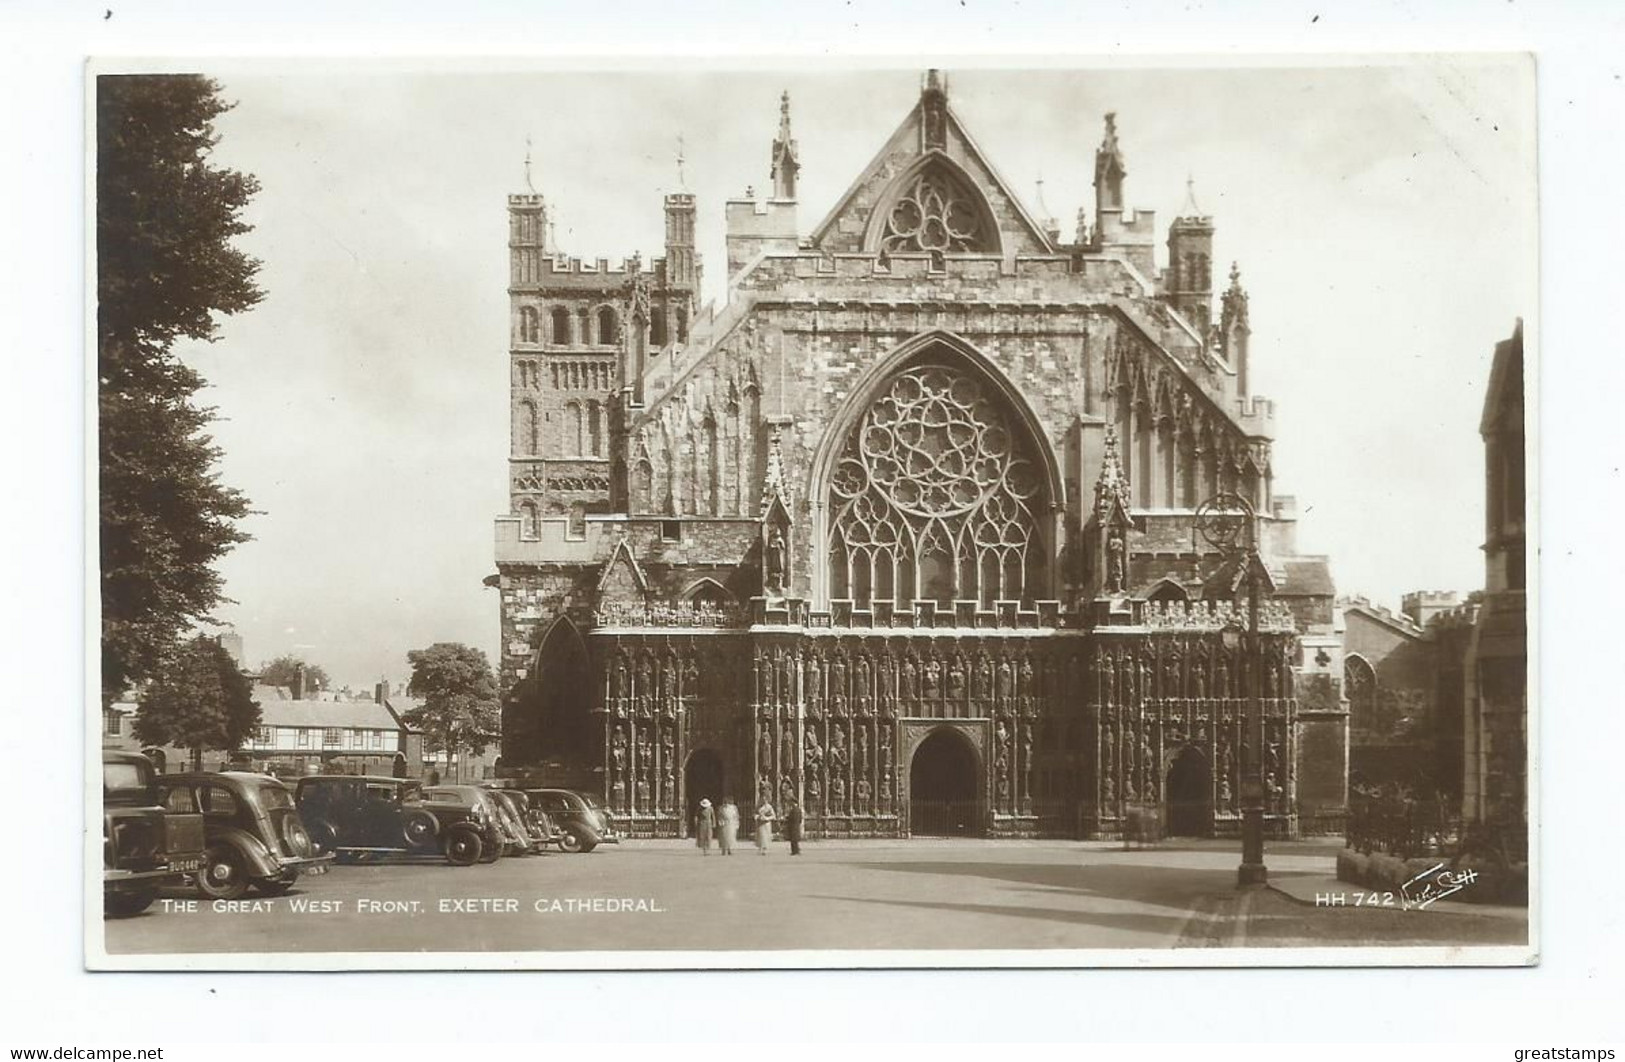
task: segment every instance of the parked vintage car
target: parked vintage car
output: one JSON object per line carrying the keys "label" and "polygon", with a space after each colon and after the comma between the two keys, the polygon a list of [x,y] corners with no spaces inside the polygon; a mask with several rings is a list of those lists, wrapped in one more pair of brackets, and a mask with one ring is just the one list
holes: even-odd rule
{"label": "parked vintage car", "polygon": [[516,789],[502,789],[501,792],[516,805],[522,820],[527,824],[534,842],[541,849],[549,845],[559,845],[562,840],[562,833],[537,803],[531,800],[526,792]]}
{"label": "parked vintage car", "polygon": [[[442,822],[464,819],[484,823],[486,830],[480,837],[480,847],[472,855],[471,862],[494,862],[516,845],[523,845],[525,839],[507,823],[505,814],[488,790],[475,785],[459,784],[426,787],[421,792],[421,807],[429,811]],[[461,852],[460,857],[467,858],[469,853]]]}
{"label": "parked vintage car", "polygon": [[117,917],[136,914],[151,906],[163,886],[183,883],[186,874],[201,870],[204,860],[204,822],[197,814],[166,814],[161,804],[156,772],[151,762],[140,754],[103,750],[104,815],[104,911]]}
{"label": "parked vintage car", "polygon": [[202,814],[206,847],[204,865],[195,876],[199,892],[212,899],[237,899],[251,886],[261,893],[273,896],[287,892],[303,874],[325,873],[334,855],[317,853],[295,804],[293,793],[286,784],[271,776],[244,772],[169,774],[158,780],[166,813]]}
{"label": "parked vintage car", "polygon": [[563,851],[571,853],[589,853],[601,843],[616,844],[621,840],[609,812],[596,803],[590,796],[566,789],[524,789],[531,802],[546,813],[560,833],[560,846]]}
{"label": "parked vintage car", "polygon": [[[460,799],[428,801],[428,793],[415,781],[375,776],[323,775],[300,778],[295,789],[295,801],[318,851],[333,853],[340,863],[383,855],[442,855],[452,865],[468,866],[494,852],[500,856],[502,837],[494,812],[486,802]],[[477,789],[473,787],[439,787],[445,789]]]}
{"label": "parked vintage car", "polygon": [[482,787],[497,810],[506,833],[508,842],[504,848],[504,855],[524,855],[540,853],[541,848],[534,838],[517,805],[508,793],[488,787]]}

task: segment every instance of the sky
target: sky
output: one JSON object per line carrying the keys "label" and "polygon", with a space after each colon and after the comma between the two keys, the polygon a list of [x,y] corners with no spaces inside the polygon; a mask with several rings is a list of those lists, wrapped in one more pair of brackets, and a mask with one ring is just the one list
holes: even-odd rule
{"label": "sky", "polygon": [[[661,254],[661,194],[679,188],[678,137],[683,145],[682,185],[695,194],[708,298],[724,298],[722,203],[768,181],[780,91],[789,90],[800,155],[800,229],[812,230],[915,103],[921,71],[797,63],[773,69],[442,67],[428,74],[397,65],[204,64],[237,107],[218,121],[214,163],[251,172],[262,182],[239,245],[260,260],[266,299],[253,311],[222,320],[218,341],[181,350],[208,380],[223,480],[247,493],[257,512],[243,526],[253,537],[221,563],[232,604],[218,614],[242,635],[250,664],[291,651],[354,687],[407,676],[406,651],[438,641],[465,641],[496,656],[499,602],[481,581],[492,572],[493,518],[506,509],[508,307],[506,195],[525,190],[528,140],[531,184],[548,199],[562,251],[584,258]],[[1301,550],[1329,555],[1339,591],[1394,605],[1407,589],[1471,590],[1482,585],[1482,449],[1477,429],[1493,346],[1523,315],[1534,330],[1537,257],[1533,69],[1524,59],[1483,57],[1292,68],[948,68],[949,104],[1032,214],[1053,214],[1070,237],[1078,208],[1092,202],[1092,161],[1106,111],[1117,111],[1129,206],[1156,210],[1161,233],[1184,201],[1187,177],[1215,226],[1216,275],[1235,259],[1251,299],[1253,390],[1276,401],[1275,491],[1298,497]]]}

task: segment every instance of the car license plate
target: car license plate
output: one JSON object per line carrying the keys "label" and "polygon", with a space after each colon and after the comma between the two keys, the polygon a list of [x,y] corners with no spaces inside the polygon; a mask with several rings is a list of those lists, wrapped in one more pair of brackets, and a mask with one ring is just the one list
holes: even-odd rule
{"label": "car license plate", "polygon": [[170,870],[178,872],[195,872],[202,869],[203,861],[201,857],[192,857],[190,858],[179,858],[170,861]]}

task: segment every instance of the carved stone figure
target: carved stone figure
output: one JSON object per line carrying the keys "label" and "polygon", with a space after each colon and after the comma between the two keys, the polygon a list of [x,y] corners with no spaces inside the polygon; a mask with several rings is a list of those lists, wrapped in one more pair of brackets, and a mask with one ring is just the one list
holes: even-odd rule
{"label": "carved stone figure", "polygon": [[822,671],[818,656],[814,654],[809,654],[806,660],[803,673],[806,702],[811,705],[817,705],[822,703],[823,696]]}
{"label": "carved stone figure", "polygon": [[1107,588],[1110,593],[1121,594],[1126,591],[1126,571],[1125,558],[1126,546],[1121,529],[1114,528],[1109,535],[1107,543]]}
{"label": "carved stone figure", "polygon": [[771,734],[764,728],[760,735],[758,745],[758,764],[765,766],[771,766],[773,757],[773,743]]}
{"label": "carved stone figure", "polygon": [[870,803],[871,789],[867,779],[860,776],[854,784],[854,811],[861,814],[868,812]]}
{"label": "carved stone figure", "polygon": [[794,660],[789,652],[781,652],[778,662],[778,699],[781,704],[792,704],[795,700],[795,673]]}
{"label": "carved stone figure", "polygon": [[901,670],[900,695],[905,706],[912,705],[916,698],[916,690],[917,670],[912,655],[904,658]]}
{"label": "carved stone figure", "polygon": [[846,762],[845,738],[842,727],[832,725],[828,754],[832,769],[841,769]]}
{"label": "carved stone figure", "polygon": [[782,592],[787,585],[787,554],[785,541],[779,528],[776,526],[770,529],[765,549],[765,589]]}
{"label": "carved stone figure", "polygon": [[1001,702],[1005,702],[1012,696],[1013,684],[1013,673],[1008,657],[1000,660],[997,672],[996,689],[997,699]]}
{"label": "carved stone figure", "polygon": [[644,812],[652,811],[651,802],[651,792],[650,785],[646,777],[639,776],[635,783],[635,797],[637,810]]}
{"label": "carved stone figure", "polygon": [[829,689],[831,698],[840,703],[844,704],[846,698],[847,684],[847,667],[842,656],[837,653],[831,662]]}
{"label": "carved stone figure", "polygon": [[926,701],[935,701],[940,699],[940,665],[934,657],[929,659],[924,668],[923,696]]}
{"label": "carved stone figure", "polygon": [[973,691],[976,698],[981,701],[986,701],[992,694],[992,667],[988,658],[984,655],[979,658],[975,669]]}
{"label": "carved stone figure", "polygon": [[961,660],[956,656],[950,663],[947,680],[948,699],[955,704],[961,704],[965,698],[965,673]]}
{"label": "carved stone figure", "polygon": [[866,710],[871,696],[871,666],[866,656],[859,655],[854,668],[854,696],[861,711]]}
{"label": "carved stone figure", "polygon": [[846,783],[842,774],[836,773],[831,777],[830,788],[831,808],[834,813],[839,814],[845,812]]}
{"label": "carved stone figure", "polygon": [[623,728],[617,726],[612,739],[612,758],[616,771],[619,772],[625,769],[628,745],[626,733]]}
{"label": "carved stone figure", "polygon": [[858,726],[855,735],[855,763],[859,771],[866,773],[869,759],[869,734],[867,726]]}
{"label": "carved stone figure", "polygon": [[784,771],[794,770],[795,764],[795,751],[796,743],[793,723],[785,726],[782,736],[780,751],[780,769]]}

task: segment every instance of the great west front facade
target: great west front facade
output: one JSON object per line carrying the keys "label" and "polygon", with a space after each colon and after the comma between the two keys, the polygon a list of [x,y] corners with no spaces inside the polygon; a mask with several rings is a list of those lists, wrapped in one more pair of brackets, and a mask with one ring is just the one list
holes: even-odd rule
{"label": "great west front facade", "polygon": [[[911,111],[823,222],[803,232],[797,214],[798,154],[785,98],[772,150],[771,195],[726,203],[728,296],[722,308],[701,305],[693,195],[667,195],[665,258],[581,261],[553,247],[543,195],[510,196],[511,512],[498,518],[496,554],[502,613],[503,765],[590,786],[635,834],[685,835],[700,797],[802,802],[814,835],[1110,836],[1147,809],[1177,833],[1227,833],[1239,828],[1242,763],[1257,751],[1271,829],[1291,833],[1302,809],[1335,813],[1343,807],[1348,739],[1330,637],[1332,588],[1324,559],[1295,555],[1292,499],[1276,494],[1271,472],[1272,407],[1248,392],[1248,300],[1234,268],[1215,308],[1212,221],[1190,201],[1166,232],[1166,267],[1159,270],[1153,214],[1124,209],[1125,158],[1111,114],[1095,159],[1095,210],[1071,240],[1024,208],[953,114],[943,78],[929,73]],[[1256,654],[1220,633],[1246,616],[1241,574],[1191,533],[1195,507],[1220,490],[1241,493],[1257,508],[1265,599]],[[1265,716],[1263,747],[1244,746],[1247,691],[1255,688]]]}

